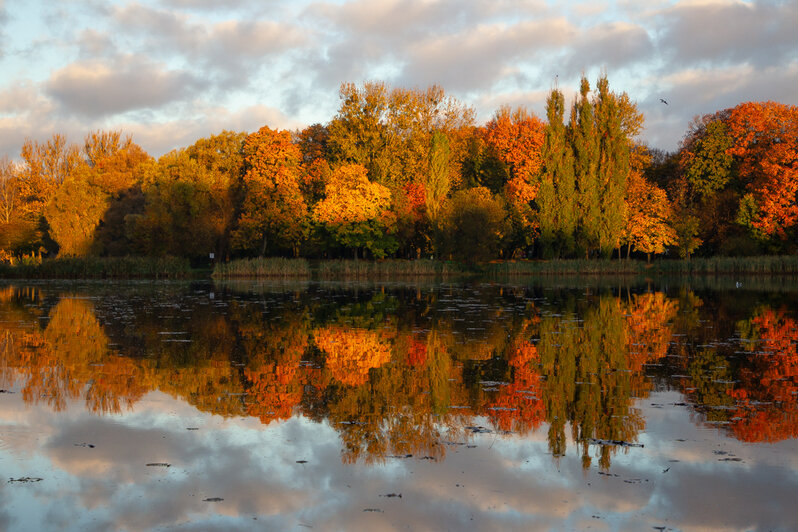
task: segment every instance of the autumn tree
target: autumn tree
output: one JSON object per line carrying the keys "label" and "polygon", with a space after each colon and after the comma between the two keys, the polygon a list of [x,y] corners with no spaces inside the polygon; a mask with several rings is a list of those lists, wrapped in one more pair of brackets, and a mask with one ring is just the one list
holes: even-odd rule
{"label": "autumn tree", "polygon": [[35,241],[30,242],[27,246],[41,250],[47,249],[54,251],[57,246],[49,237],[46,221],[44,217],[44,210],[58,188],[80,163],[79,149],[76,145],[68,143],[66,137],[60,134],[55,134],[45,142],[26,139],[21,149],[22,167],[20,187],[23,209],[23,217],[35,233]]}
{"label": "autumn tree", "polygon": [[610,255],[612,248],[619,248],[625,223],[626,214],[623,199],[626,189],[626,182],[629,172],[630,135],[634,121],[629,115],[639,115],[634,107],[629,104],[628,99],[610,92],[607,77],[599,78],[597,85],[598,91],[594,105],[598,143],[598,160],[597,169],[599,193],[600,219],[599,247],[605,255]]}
{"label": "autumn tree", "polygon": [[545,126],[542,121],[522,107],[514,109],[502,106],[481,131],[489,157],[496,157],[501,164],[495,165],[495,169],[505,173],[496,192],[502,192],[507,201],[511,222],[513,226],[512,247],[525,248],[532,244],[538,228],[537,218],[533,210],[533,203],[536,198],[540,184],[539,177],[543,163],[542,154]]}
{"label": "autumn tree", "polygon": [[645,149],[641,146],[636,146],[632,153],[632,169],[629,175],[625,197],[627,215],[624,239],[627,244],[627,259],[632,248],[646,254],[649,262],[651,253],[663,253],[667,247],[676,242],[676,235],[670,224],[672,215],[670,203],[665,192],[654,184],[648,181],[643,172],[644,167],[650,162],[650,157]]}
{"label": "autumn tree", "polygon": [[595,121],[593,104],[589,97],[590,87],[588,80],[584,76],[581,80],[579,98],[575,101],[571,111],[568,128],[568,135],[574,156],[574,177],[576,188],[576,199],[578,215],[578,223],[576,233],[577,245],[583,249],[587,257],[590,250],[598,248],[600,232],[600,216],[599,187],[597,167],[598,161],[598,138],[595,133]]}
{"label": "autumn tree", "polygon": [[442,206],[448,196],[451,186],[449,172],[449,165],[451,153],[448,137],[440,131],[436,131],[431,138],[431,144],[429,152],[429,160],[427,178],[424,184],[424,201],[427,214],[432,223],[437,222]]}
{"label": "autumn tree", "polygon": [[106,132],[99,131],[88,134],[85,139],[82,154],[83,159],[62,182],[44,209],[52,238],[59,244],[59,256],[82,256],[92,253],[101,253],[96,233],[107,210],[123,193],[138,183],[141,177],[141,165],[149,160],[149,156],[128,137],[124,139],[119,131]]}
{"label": "autumn tree", "polygon": [[576,222],[576,208],[574,194],[574,163],[571,148],[567,141],[565,126],[563,121],[565,105],[564,97],[561,91],[555,89],[550,92],[547,102],[547,112],[548,124],[546,128],[542,151],[543,170],[540,179],[539,196],[537,200],[539,211],[540,235],[544,256],[553,256],[568,255],[573,248],[573,239]]}
{"label": "autumn tree", "polygon": [[506,211],[503,200],[482,186],[455,192],[446,206],[441,234],[441,248],[457,259],[471,262],[489,260],[497,256],[502,239],[507,235]]}
{"label": "autumn tree", "polygon": [[738,105],[730,111],[728,121],[728,133],[734,144],[727,151],[738,159],[740,178],[745,183],[749,217],[740,219],[762,235],[785,240],[793,234],[798,222],[798,107],[771,102],[757,103],[748,102]]}
{"label": "autumn tree", "polygon": [[[369,179],[393,189],[400,188],[409,182],[423,182],[427,172],[431,137],[436,130],[449,134],[452,153],[459,155],[461,148],[460,137],[449,133],[471,126],[474,112],[446,94],[440,86],[431,86],[424,90],[416,89],[390,88],[385,83],[369,82],[360,88],[351,83],[342,84],[340,91],[341,105],[337,114],[328,126],[329,136],[327,146],[332,165],[359,164],[366,168]],[[458,155],[450,159],[450,173],[457,172]]]}
{"label": "autumn tree", "polygon": [[0,252],[11,256],[30,242],[35,239],[35,229],[30,220],[25,217],[25,206],[23,202],[23,183],[20,168],[7,157],[3,156],[0,160]]}
{"label": "autumn tree", "polygon": [[156,256],[171,255],[193,257],[206,257],[214,248],[215,240],[214,227],[208,215],[212,207],[211,179],[203,167],[184,150],[177,150],[166,154],[143,168],[143,191],[146,198],[146,207],[143,214],[127,217],[128,230],[137,252]]}
{"label": "autumn tree", "polygon": [[214,248],[217,258],[222,259],[230,253],[231,235],[241,202],[239,186],[245,163],[244,154],[244,144],[247,138],[247,133],[226,131],[200,139],[185,150],[189,158],[196,161],[207,175],[211,202],[209,211],[204,214],[209,220],[213,228],[215,242]]}
{"label": "autumn tree", "polygon": [[327,230],[339,245],[352,250],[356,259],[360,248],[366,249],[374,256],[380,258],[392,253],[397,249],[398,243],[392,235],[396,221],[391,209],[391,192],[387,187],[370,181],[367,176],[367,169],[360,165],[344,165],[333,171],[325,190],[325,198],[316,205],[313,212],[313,219]]}
{"label": "autumn tree", "polygon": [[247,253],[263,256],[271,246],[272,250],[291,249],[296,256],[299,251],[299,243],[306,233],[307,206],[300,191],[301,153],[297,145],[293,143],[289,132],[274,130],[265,125],[259,131],[248,136],[243,146],[244,164],[242,187],[243,199],[238,225],[232,235],[233,247]]}
{"label": "autumn tree", "polygon": [[672,225],[675,233],[675,243],[680,257],[689,260],[697,248],[703,243],[699,236],[699,219],[686,208],[682,206],[674,210]]}

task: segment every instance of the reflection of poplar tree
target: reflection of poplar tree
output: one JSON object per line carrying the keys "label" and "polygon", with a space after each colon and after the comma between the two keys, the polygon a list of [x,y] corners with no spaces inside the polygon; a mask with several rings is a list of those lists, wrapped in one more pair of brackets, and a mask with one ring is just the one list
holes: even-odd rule
{"label": "reflection of poplar tree", "polygon": [[426,344],[429,376],[430,394],[432,412],[437,415],[443,414],[448,410],[451,400],[451,386],[449,379],[451,368],[451,358],[446,348],[444,343],[437,332],[433,330],[429,333]]}
{"label": "reflection of poplar tree", "polygon": [[[616,297],[603,297],[585,312],[582,327],[576,325],[573,313],[563,312],[562,316],[546,316],[541,322],[539,352],[543,372],[545,376],[544,397],[549,425],[549,448],[555,457],[564,456],[566,448],[565,424],[570,422],[573,438],[581,448],[583,468],[591,465],[589,446],[592,439],[606,440],[635,441],[643,423],[639,413],[630,409],[632,381],[628,360],[625,321]],[[600,468],[609,468],[613,446],[601,445],[599,453]]]}

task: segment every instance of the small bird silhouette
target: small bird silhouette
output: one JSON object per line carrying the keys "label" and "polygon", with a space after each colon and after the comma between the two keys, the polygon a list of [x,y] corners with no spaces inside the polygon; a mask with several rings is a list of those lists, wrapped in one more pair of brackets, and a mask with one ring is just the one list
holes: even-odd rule
{"label": "small bird silhouette", "polygon": [[668,102],[664,99],[660,98],[660,101],[666,105],[668,105]]}

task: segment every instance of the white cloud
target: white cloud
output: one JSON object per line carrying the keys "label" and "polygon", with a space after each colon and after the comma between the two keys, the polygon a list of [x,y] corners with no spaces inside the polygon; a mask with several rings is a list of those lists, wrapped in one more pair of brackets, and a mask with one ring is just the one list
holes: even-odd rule
{"label": "white cloud", "polygon": [[169,70],[145,57],[132,55],[118,56],[115,61],[86,60],[70,64],[55,72],[45,86],[48,94],[61,104],[67,114],[76,113],[89,117],[95,117],[119,113],[142,108],[157,109],[172,101],[182,99],[201,87],[201,82],[189,72]]}

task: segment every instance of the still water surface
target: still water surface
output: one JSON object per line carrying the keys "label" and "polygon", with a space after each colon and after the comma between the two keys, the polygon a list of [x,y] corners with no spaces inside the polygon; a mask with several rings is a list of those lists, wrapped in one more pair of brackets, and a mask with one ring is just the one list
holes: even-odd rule
{"label": "still water surface", "polygon": [[0,530],[624,530],[798,530],[798,291],[754,290],[734,284],[722,289],[660,283],[631,286],[573,282],[544,285],[342,285],[235,283],[17,283],[0,285]]}

